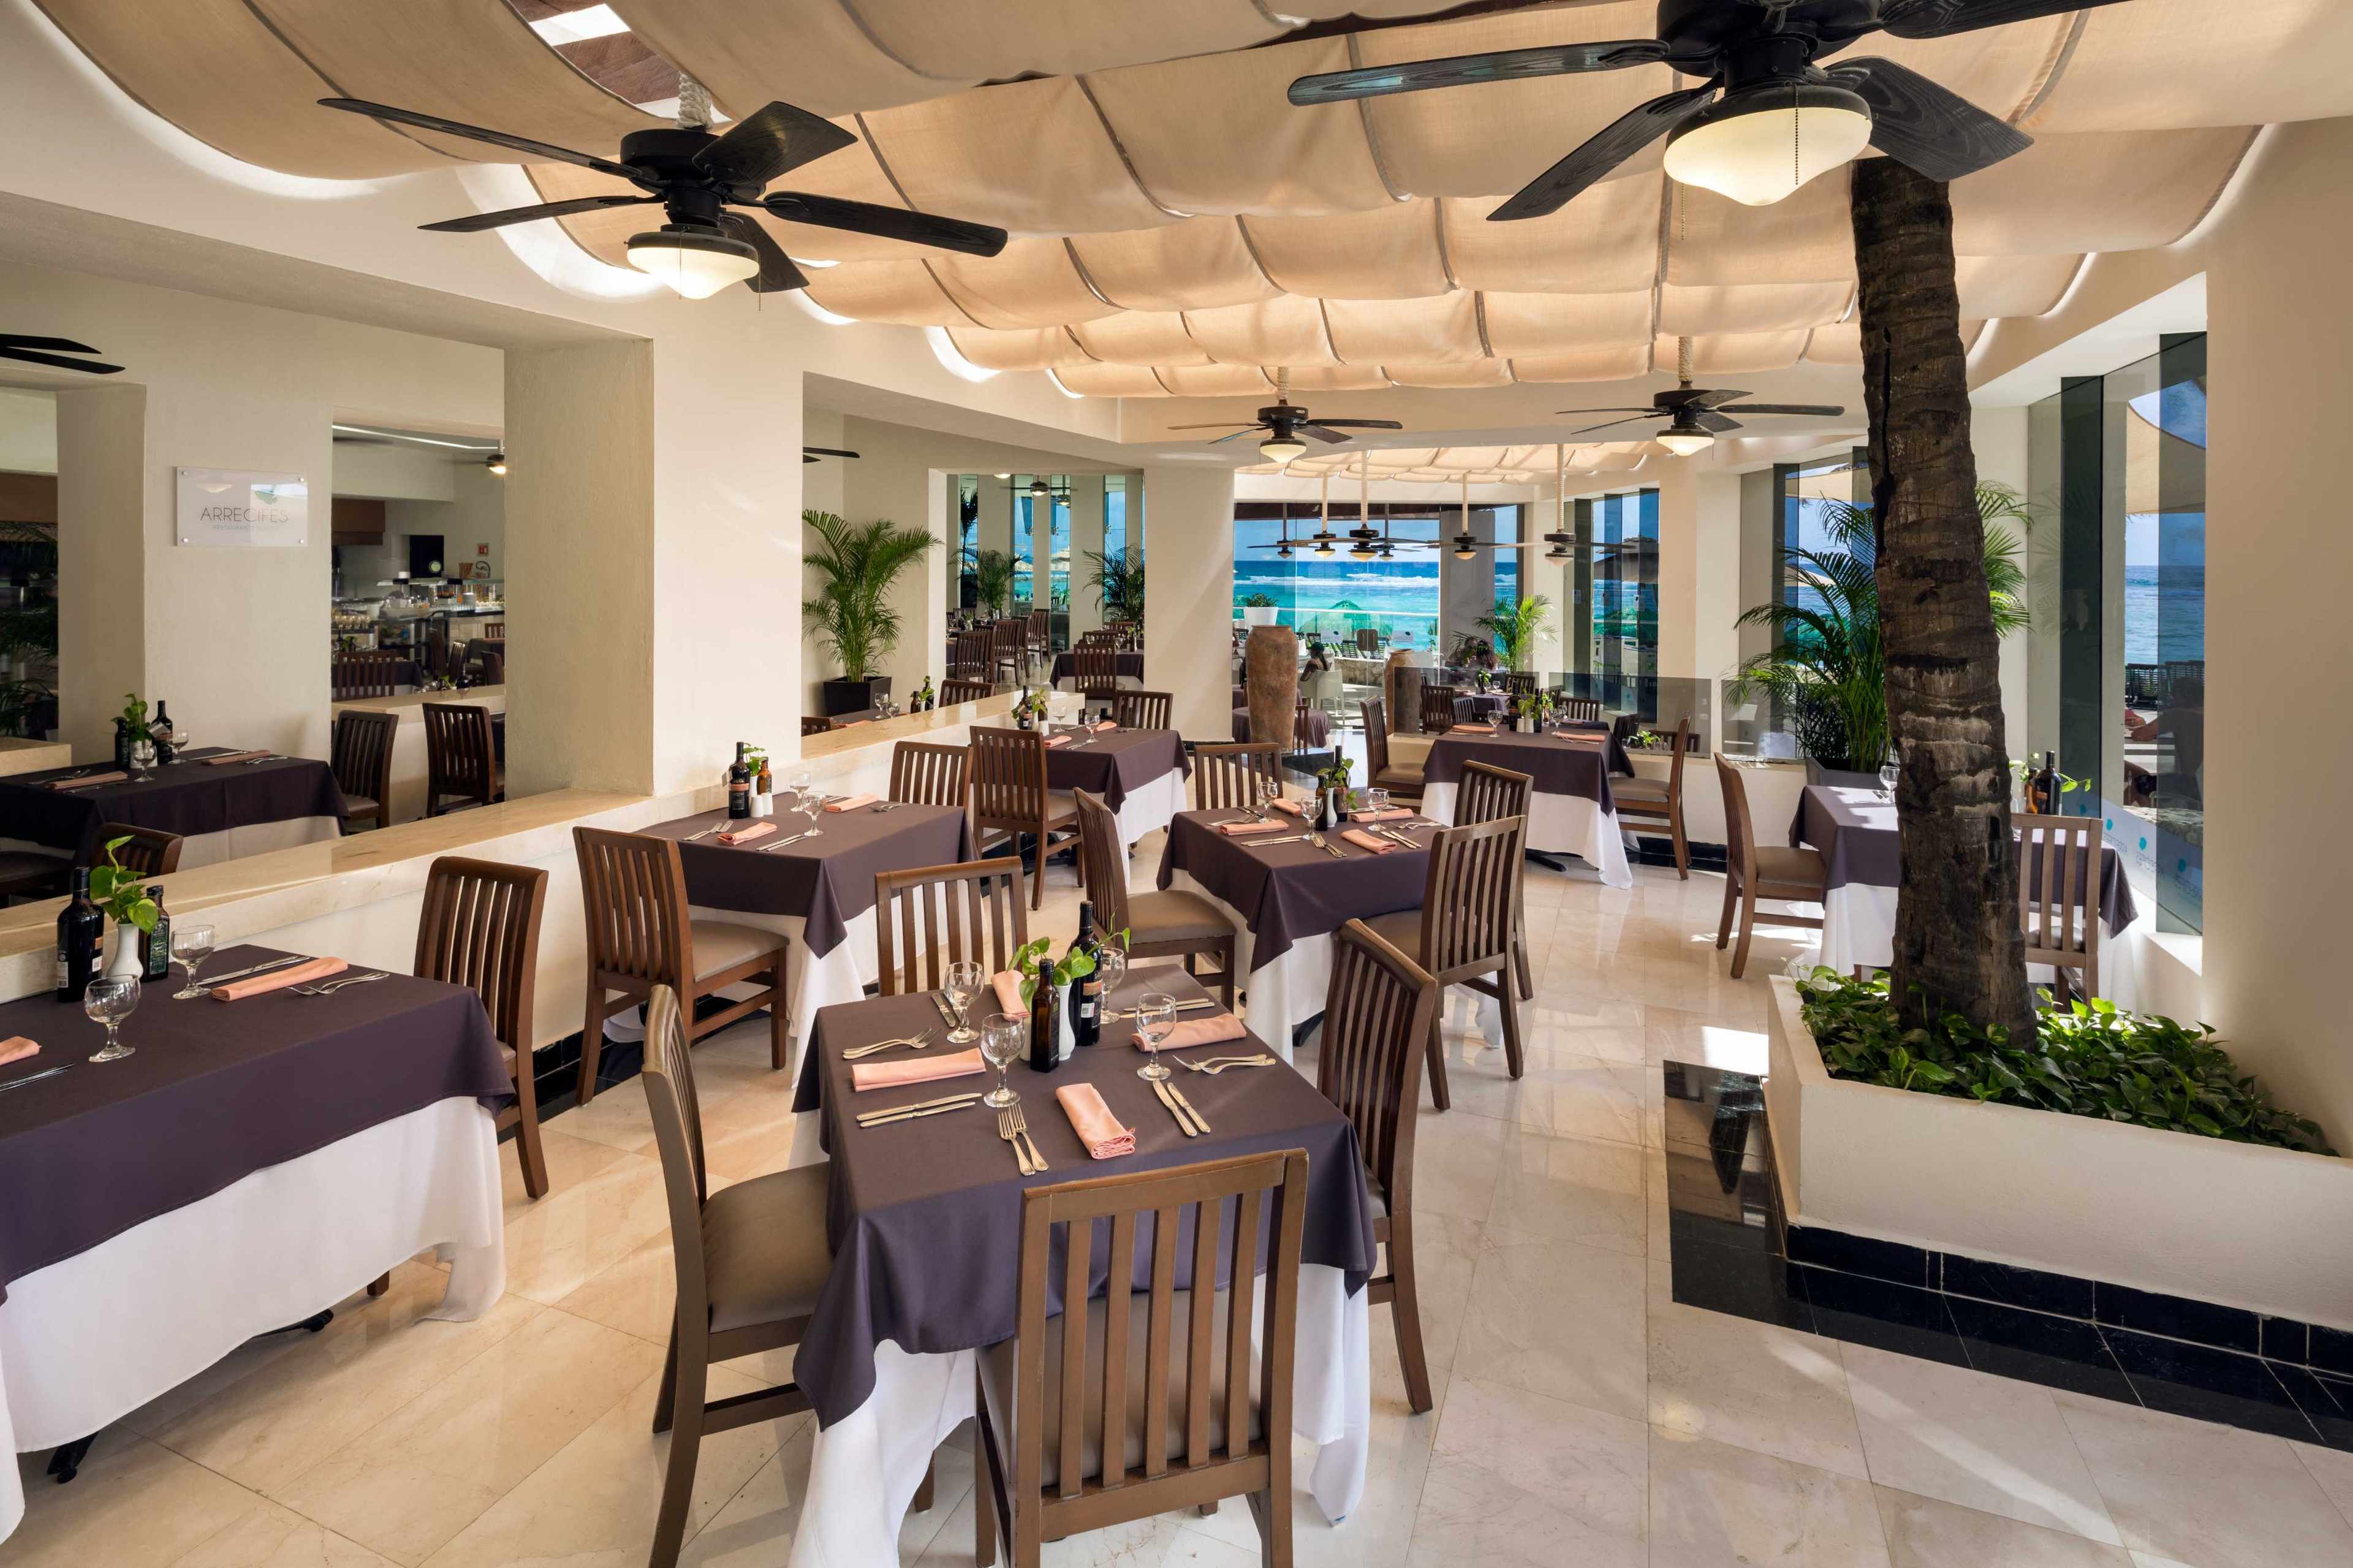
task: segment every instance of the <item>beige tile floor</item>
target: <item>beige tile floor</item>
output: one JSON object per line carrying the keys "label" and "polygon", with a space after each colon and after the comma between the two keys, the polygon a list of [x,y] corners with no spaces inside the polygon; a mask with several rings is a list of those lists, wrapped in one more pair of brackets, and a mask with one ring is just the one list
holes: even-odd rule
{"label": "beige tile floor", "polygon": [[[1768,973],[1803,937],[1792,927],[1760,939],[1749,980],[1732,983],[1712,944],[1721,880],[1641,867],[1626,891],[1531,866],[1527,913],[1538,983],[1525,1079],[1514,1084],[1468,1008],[1448,1019],[1455,1110],[1422,1121],[1417,1182],[1429,1354],[1440,1407],[1419,1418],[1406,1412],[1387,1314],[1375,1314],[1373,1460],[1365,1504],[1336,1530],[1297,1498],[1301,1564],[1871,1568],[2345,1568],[2353,1556],[2353,1457],[1905,1358],[1674,1305],[1667,1283],[1662,1059],[1759,1069]],[[31,1507],[0,1568],[356,1568],[521,1564],[635,1568],[649,1542],[665,1444],[648,1430],[671,1292],[662,1195],[642,1096],[629,1085],[549,1124],[554,1193],[532,1205],[509,1168],[510,1295],[474,1324],[418,1321],[440,1291],[429,1265],[404,1266],[388,1297],[345,1302],[327,1331],[258,1342],[104,1434],[75,1484],[48,1485],[38,1455],[19,1459]],[[730,1433],[705,1445],[685,1563],[780,1565],[796,1525],[812,1435],[807,1417]],[[733,1180],[781,1166],[789,1146],[788,1085],[768,1071],[757,1020],[696,1049],[714,1173]],[[1241,1565],[1258,1561],[1245,1509],[1230,1504],[1216,1517],[1171,1516],[1048,1549],[1050,1563]],[[942,1456],[938,1505],[905,1523],[902,1562],[971,1561],[971,1462],[954,1449]],[[1064,941],[1076,921],[1071,877],[1056,867],[1039,931]],[[720,1375],[723,1394],[782,1371],[755,1365]]]}

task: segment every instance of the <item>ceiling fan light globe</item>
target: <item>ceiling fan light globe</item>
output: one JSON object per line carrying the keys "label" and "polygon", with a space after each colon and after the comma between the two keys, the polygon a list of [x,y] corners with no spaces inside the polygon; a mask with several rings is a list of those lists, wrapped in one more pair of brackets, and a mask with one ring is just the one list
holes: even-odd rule
{"label": "ceiling fan light globe", "polygon": [[1729,93],[1687,117],[1671,132],[1664,155],[1665,173],[1679,183],[1708,189],[1748,206],[1767,205],[1783,200],[1816,176],[1851,162],[1868,145],[1873,124],[1869,107],[1858,94],[1824,83],[1767,82]]}
{"label": "ceiling fan light globe", "polygon": [[632,237],[626,244],[630,264],[669,286],[682,297],[692,300],[706,299],[732,284],[755,277],[760,271],[760,259],[750,245],[719,235],[670,225],[663,229]]}
{"label": "ceiling fan light globe", "polygon": [[1707,449],[1716,440],[1714,435],[1705,431],[1669,429],[1653,437],[1657,443],[1677,457],[1691,457]]}
{"label": "ceiling fan light globe", "polygon": [[1261,457],[1279,465],[1285,465],[1305,454],[1307,447],[1294,437],[1280,436],[1268,438],[1261,443],[1259,448]]}
{"label": "ceiling fan light globe", "polygon": [[492,454],[486,461],[485,467],[491,475],[503,478],[509,471],[508,460],[502,450]]}

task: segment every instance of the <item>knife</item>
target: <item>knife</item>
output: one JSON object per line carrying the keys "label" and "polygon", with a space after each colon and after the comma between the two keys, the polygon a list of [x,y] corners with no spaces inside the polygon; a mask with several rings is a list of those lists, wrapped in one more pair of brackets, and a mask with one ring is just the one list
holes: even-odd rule
{"label": "knife", "polygon": [[290,964],[312,961],[310,957],[297,954],[270,961],[226,974],[206,977],[202,983],[208,987]]}
{"label": "knife", "polygon": [[944,1022],[947,1023],[952,1028],[958,1026],[958,1022],[953,1011],[939,993],[934,991],[931,994],[931,999]]}
{"label": "knife", "polygon": [[0,1093],[45,1079],[56,1076],[69,1069],[76,1064],[70,1062],[0,1084]]}
{"label": "knife", "polygon": [[980,1097],[976,1095],[968,1100],[911,1110],[896,1115],[890,1115],[860,1120],[859,1125],[862,1128],[869,1128],[971,1109],[980,1104]]}
{"label": "knife", "polygon": [[969,1091],[930,1100],[879,1109],[860,1114],[858,1120],[895,1116],[908,1111],[940,1107],[979,1097],[980,1091]]}
{"label": "knife", "polygon": [[1169,1110],[1179,1126],[1188,1138],[1199,1136],[1202,1130],[1176,1100],[1171,1085],[1166,1081],[1155,1080],[1154,1087],[1166,1108]]}
{"label": "knife", "polygon": [[1190,1102],[1172,1082],[1161,1085],[1191,1117],[1202,1133],[1208,1133],[1210,1126]]}

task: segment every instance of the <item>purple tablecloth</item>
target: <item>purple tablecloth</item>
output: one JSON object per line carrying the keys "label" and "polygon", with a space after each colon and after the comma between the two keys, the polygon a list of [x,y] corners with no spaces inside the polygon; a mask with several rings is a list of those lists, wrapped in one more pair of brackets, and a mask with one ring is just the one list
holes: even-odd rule
{"label": "purple tablecloth", "polygon": [[[1894,802],[1874,789],[1811,784],[1805,788],[1789,831],[1790,845],[1812,847],[1821,854],[1828,870],[1827,888],[1832,890],[1853,882],[1894,889],[1900,885],[1900,843]],[[2119,856],[2113,845],[2101,845],[2100,905],[2103,925],[2111,935],[2125,929],[2137,914],[2136,902]]]}
{"label": "purple tablecloth", "polygon": [[[96,1246],[153,1217],[211,1195],[258,1170],[298,1158],[364,1130],[453,1097],[470,1096],[495,1110],[512,1100],[512,1082],[479,998],[466,988],[400,975],[317,998],[276,992],[232,1003],[170,1000],[180,981],[145,984],[139,1007],[120,1027],[134,1055],[104,1064],[86,1063],[104,1039],[100,1026],[47,995],[0,1005],[0,1038],[23,1034],[43,1046],[40,1055],[0,1068],[0,1086],[69,1062],[73,1070],[0,1095],[0,1300],[10,1281]],[[207,967],[224,974],[280,955],[278,950],[238,945],[216,955]]]}
{"label": "purple tablecloth", "polygon": [[[803,941],[813,956],[829,952],[841,942],[848,922],[874,906],[876,873],[957,863],[972,858],[968,815],[956,807],[903,805],[880,814],[870,808],[819,816],[820,836],[767,853],[762,848],[806,829],[806,818],[786,811],[774,817],[776,833],[740,847],[723,846],[713,837],[680,845],[690,904],[704,908],[804,919]],[[648,836],[677,840],[727,820],[723,808],[640,828]]]}
{"label": "purple tablecloth", "polygon": [[[1117,677],[1140,681],[1144,679],[1145,670],[1144,655],[1139,651],[1122,651],[1115,654],[1115,673]],[[1055,685],[1065,679],[1076,679],[1076,665],[1074,652],[1065,651],[1057,655],[1051,667],[1050,679]]]}
{"label": "purple tablecloth", "polygon": [[1536,794],[1579,796],[1596,801],[1606,812],[1616,809],[1607,777],[1613,767],[1632,771],[1622,747],[1597,732],[1533,735],[1504,732],[1490,736],[1450,733],[1434,737],[1423,766],[1424,785],[1459,783],[1464,762],[1477,761],[1529,775]]}
{"label": "purple tablecloth", "polygon": [[[1050,1168],[1037,1178],[1023,1178],[985,1107],[862,1130],[852,1115],[987,1086],[983,1076],[853,1093],[843,1048],[892,1036],[945,1033],[929,992],[828,1007],[817,1013],[794,1109],[818,1111],[831,1162],[828,1218],[833,1268],[795,1359],[795,1375],[826,1426],[858,1409],[874,1388],[874,1350],[886,1340],[913,1353],[938,1353],[996,1343],[1016,1331],[1022,1191],[1027,1187],[1297,1148],[1309,1154],[1302,1261],[1344,1270],[1351,1295],[1363,1286],[1377,1256],[1361,1152],[1353,1126],[1304,1079],[1288,1067],[1186,1078],[1181,1087],[1214,1131],[1188,1140],[1135,1072],[1141,1053],[1122,1043],[1081,1051],[1050,1076],[1014,1064],[1008,1082],[1021,1097],[1029,1131]],[[1115,1116],[1136,1131],[1136,1153],[1110,1161],[1092,1161],[1052,1096],[1058,1087],[1079,1080],[1095,1084]],[[1148,988],[1185,999],[1207,994],[1175,965],[1136,970],[1117,994],[1128,1000]],[[1109,1250],[1105,1225],[1093,1246],[1091,1293],[1103,1289]],[[1251,1037],[1219,1046],[1224,1055],[1265,1048]],[[1057,1246],[1048,1275],[1060,1285],[1062,1252]],[[1138,1269],[1148,1269],[1151,1247],[1139,1237]],[[1176,1249],[1189,1269],[1189,1226]]]}
{"label": "purple tablecloth", "polygon": [[[1306,714],[1306,749],[1322,750],[1328,746],[1330,738],[1330,723],[1328,715],[1320,709],[1310,708]],[[1250,713],[1245,706],[1233,709],[1232,736],[1236,742],[1247,742],[1250,739]],[[1285,745],[1297,745],[1297,736],[1285,739]]]}
{"label": "purple tablecloth", "polygon": [[0,778],[0,837],[52,847],[87,862],[95,853],[98,826],[110,822],[152,828],[185,837],[272,822],[318,816],[343,818],[343,797],[327,763],[291,756],[257,763],[206,764],[201,759],[234,749],[202,747],[142,780],[119,782],[77,790],[51,790],[46,783],[80,770],[58,769]]}
{"label": "purple tablecloth", "polygon": [[1189,776],[1189,763],[1176,731],[1135,729],[1097,732],[1092,739],[1075,735],[1071,742],[1048,749],[1047,781],[1050,790],[1082,790],[1100,795],[1112,811],[1120,811],[1129,793],[1173,771]]}
{"label": "purple tablecloth", "polygon": [[[1343,852],[1338,859],[1308,842],[1255,846],[1250,836],[1227,836],[1211,825],[1237,817],[1235,811],[1188,812],[1178,813],[1167,832],[1157,885],[1166,890],[1180,870],[1240,914],[1253,938],[1251,964],[1262,967],[1302,939],[1332,933],[1348,921],[1421,907],[1429,863],[1427,849],[1375,855],[1328,834],[1325,838]],[[1426,844],[1432,835],[1424,827],[1413,835]]]}

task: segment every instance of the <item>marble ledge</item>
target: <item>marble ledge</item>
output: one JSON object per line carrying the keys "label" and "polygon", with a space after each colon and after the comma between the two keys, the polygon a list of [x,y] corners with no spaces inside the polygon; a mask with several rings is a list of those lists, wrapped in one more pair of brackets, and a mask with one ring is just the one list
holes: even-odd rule
{"label": "marble ledge", "polygon": [[66,742],[0,736],[0,776],[27,773],[70,765],[72,762],[70,746]]}
{"label": "marble ledge", "polygon": [[972,702],[916,713],[905,713],[892,719],[868,721],[800,740],[800,762],[809,766],[813,777],[821,776],[817,764],[829,759],[855,753],[880,743],[935,736],[941,731],[966,729],[973,722],[1001,718],[1010,712],[1014,694],[1006,691]]}
{"label": "marble ledge", "polygon": [[462,690],[416,690],[385,697],[346,700],[331,703],[331,715],[349,711],[394,712],[406,716],[421,713],[421,708],[427,703],[444,703],[488,707],[493,713],[506,710],[506,694],[502,684],[470,688]]}

